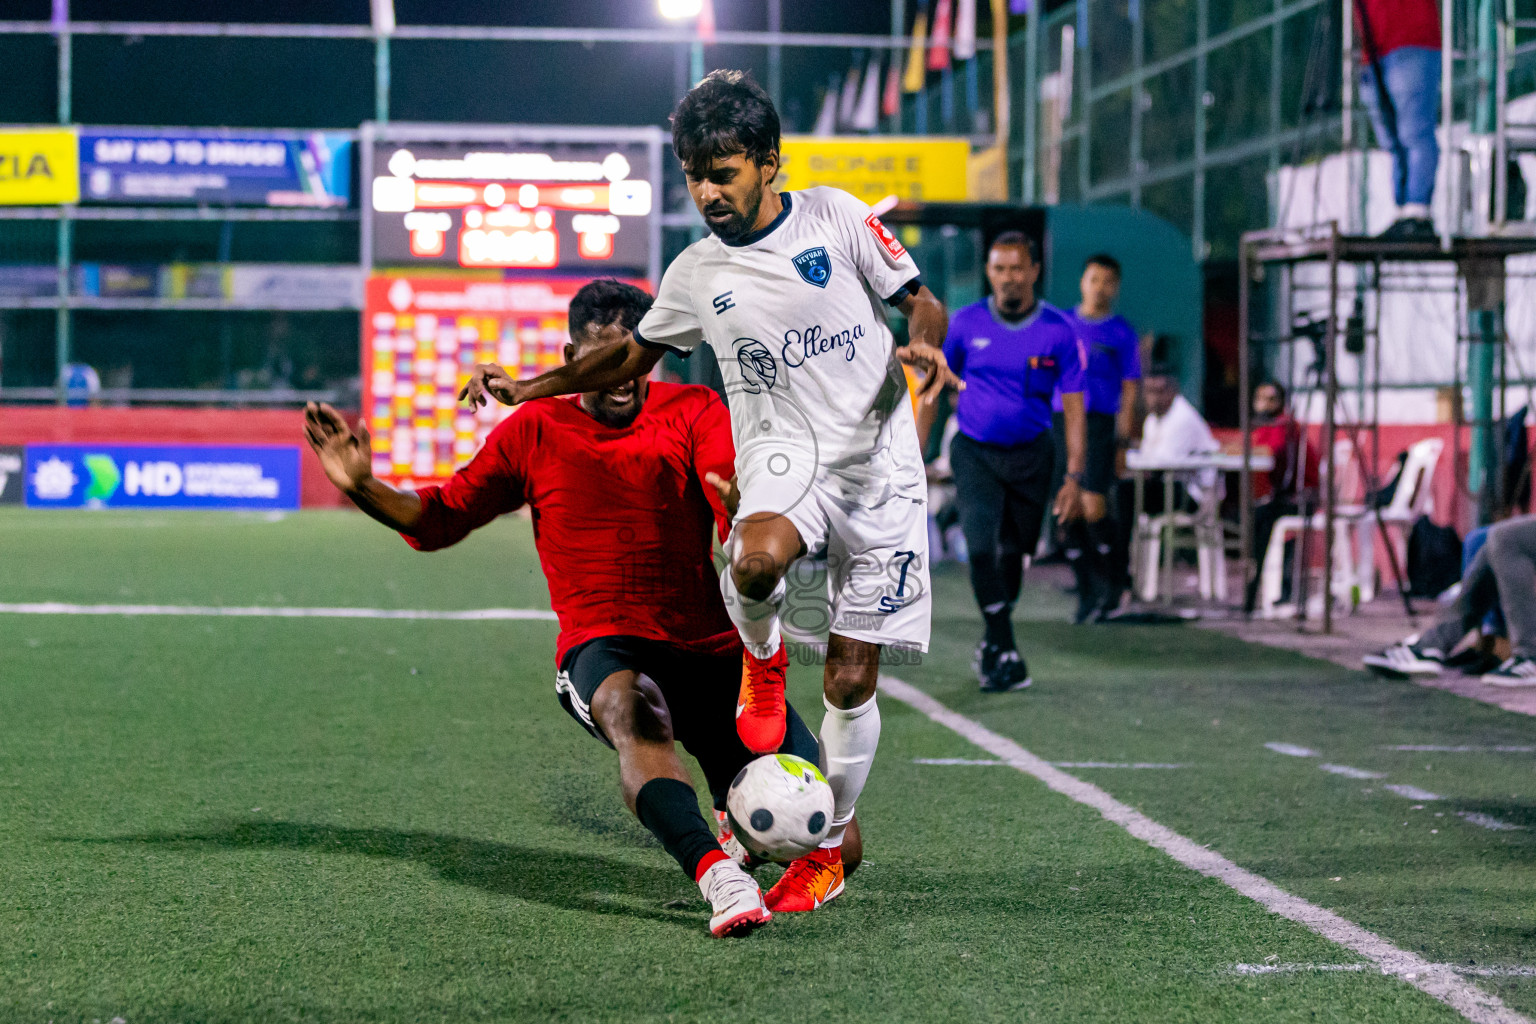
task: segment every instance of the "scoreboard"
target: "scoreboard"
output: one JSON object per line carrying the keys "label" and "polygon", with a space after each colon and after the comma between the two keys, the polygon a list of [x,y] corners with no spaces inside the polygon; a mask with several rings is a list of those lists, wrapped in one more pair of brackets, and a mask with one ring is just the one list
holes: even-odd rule
{"label": "scoreboard", "polygon": [[632,141],[537,143],[481,141],[406,140],[373,143],[368,215],[374,265],[541,271],[559,268],[611,274],[626,271],[643,276],[650,272],[653,244],[651,221],[654,205],[653,146]]}
{"label": "scoreboard", "polygon": [[[494,425],[516,410],[491,402],[476,411],[456,400],[475,363],[496,362],[521,379],[561,365],[568,336],[567,306],[584,279],[508,280],[377,275],[366,283],[363,337],[363,411],[373,438],[373,472],[381,479],[407,488],[444,481],[475,454]],[[648,287],[644,280],[630,280],[633,285]]]}

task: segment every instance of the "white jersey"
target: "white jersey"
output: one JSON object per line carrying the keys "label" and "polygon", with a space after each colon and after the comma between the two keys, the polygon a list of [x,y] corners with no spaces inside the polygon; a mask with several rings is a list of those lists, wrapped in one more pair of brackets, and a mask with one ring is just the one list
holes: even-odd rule
{"label": "white jersey", "polygon": [[657,299],[634,333],[640,343],[688,354],[703,341],[711,346],[724,377],[740,468],[755,448],[789,453],[822,486],[847,500],[870,507],[893,495],[922,499],[926,492],[923,465],[904,374],[894,355],[894,340],[883,307],[919,275],[910,255],[861,200],[837,188],[819,187],[782,194],[783,212],[770,226],[731,244],[712,235],[690,245],[665,271]]}

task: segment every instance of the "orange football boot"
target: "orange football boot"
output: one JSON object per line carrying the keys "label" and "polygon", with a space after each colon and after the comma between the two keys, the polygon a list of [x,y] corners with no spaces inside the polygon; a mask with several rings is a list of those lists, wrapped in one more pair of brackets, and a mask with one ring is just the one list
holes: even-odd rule
{"label": "orange football boot", "polygon": [[818,909],[837,897],[844,891],[844,874],[840,847],[819,848],[791,863],[785,873],[765,896],[764,904],[772,912],[804,912]]}
{"label": "orange football boot", "polygon": [[744,652],[742,678],[736,714],[737,731],[744,745],[756,754],[768,754],[778,751],[784,740],[786,729],[785,683],[788,664],[787,648],[781,643],[775,654],[766,659],[755,658],[750,652]]}

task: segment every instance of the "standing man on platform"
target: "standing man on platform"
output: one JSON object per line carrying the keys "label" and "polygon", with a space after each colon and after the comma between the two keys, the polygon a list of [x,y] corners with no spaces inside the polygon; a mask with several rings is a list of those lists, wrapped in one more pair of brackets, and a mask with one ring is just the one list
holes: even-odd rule
{"label": "standing man on platform", "polygon": [[[1080,281],[1081,303],[1066,315],[1076,330],[1086,357],[1083,397],[1086,411],[1086,456],[1082,487],[1082,518],[1063,524],[1064,550],[1077,582],[1078,602],[1075,623],[1100,620],[1117,610],[1128,583],[1125,561],[1115,550],[1119,534],[1108,514],[1108,498],[1117,476],[1117,456],[1130,445],[1138,386],[1142,374],[1138,335],[1128,321],[1114,312],[1121,281],[1120,263],[1110,254],[1100,253],[1087,258]],[[1059,392],[1053,397],[1053,433],[1058,461],[1066,462],[1066,435],[1062,396]]]}
{"label": "standing man on platform", "polygon": [[1354,0],[1355,28],[1360,40],[1361,65],[1360,96],[1370,115],[1377,143],[1391,152],[1397,219],[1380,237],[1397,240],[1429,240],[1436,237],[1430,212],[1439,154],[1435,128],[1440,115],[1441,51],[1442,40],[1440,18],[1435,0]]}
{"label": "standing man on platform", "polygon": [[[1065,315],[1037,299],[1034,291],[1040,270],[1038,243],[1021,232],[1005,232],[992,243],[985,267],[992,295],[955,313],[943,348],[949,366],[965,383],[955,406],[959,427],[949,450],[974,591],[985,622],[985,633],[973,663],[983,692],[1004,692],[1027,687],[1032,681],[1016,646],[1011,619],[1020,571],[1003,563],[1034,552],[1049,496],[1054,455],[1050,434],[1052,394],[1061,392],[1068,470],[1053,509],[1060,522],[1077,517],[1085,466],[1084,360],[1079,339]],[[1005,529],[1009,532],[1009,555],[1001,542]]]}

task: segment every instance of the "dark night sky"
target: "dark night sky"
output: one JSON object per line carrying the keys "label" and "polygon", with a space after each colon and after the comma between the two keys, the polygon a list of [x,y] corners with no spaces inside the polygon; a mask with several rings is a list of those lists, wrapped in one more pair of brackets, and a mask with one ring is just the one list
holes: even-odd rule
{"label": "dark night sky", "polygon": [[[373,47],[368,41],[324,41],[81,37],[74,41],[74,121],[86,124],[171,124],[260,127],[352,127],[373,116]],[[680,47],[636,44],[539,44],[396,41],[392,49],[392,117],[397,120],[603,124],[663,124],[677,96]],[[659,27],[665,25],[653,0],[506,0],[396,0],[399,23]],[[78,20],[163,20],[367,23],[367,0],[99,0],[72,0],[71,15]],[[41,122],[55,119],[55,49],[50,36],[0,36],[0,66],[8,67],[7,88],[0,91],[0,122]],[[821,88],[850,65],[849,51],[801,48],[784,51],[785,130],[808,130]],[[782,0],[785,31],[883,33],[889,30],[889,0]],[[765,0],[714,0],[720,29],[766,28]],[[706,68],[743,67],[766,79],[765,48],[712,46],[706,52]],[[50,0],[3,0],[6,18],[46,20]]]}
{"label": "dark night sky", "polygon": [[[396,0],[397,19],[402,23],[607,27],[655,27],[665,23],[650,0],[504,0]],[[258,22],[366,23],[370,18],[367,0],[202,0],[194,5],[184,0],[71,0],[71,16],[80,20],[180,20]],[[834,3],[823,0],[783,0],[785,31],[879,33],[888,32],[890,7],[886,0],[850,0]],[[753,30],[766,28],[766,4],[761,0],[715,0],[717,24],[723,29]],[[47,19],[50,0],[6,0],[7,18]]]}

